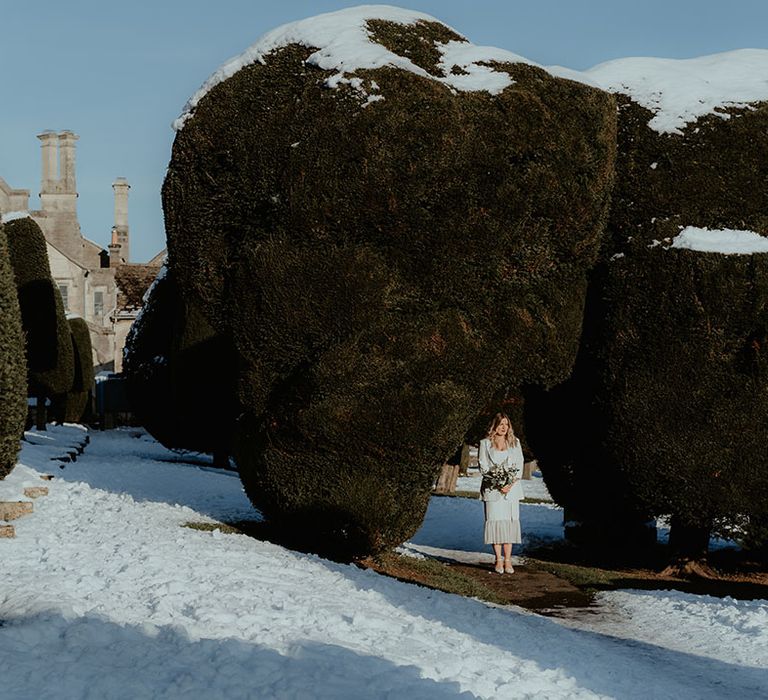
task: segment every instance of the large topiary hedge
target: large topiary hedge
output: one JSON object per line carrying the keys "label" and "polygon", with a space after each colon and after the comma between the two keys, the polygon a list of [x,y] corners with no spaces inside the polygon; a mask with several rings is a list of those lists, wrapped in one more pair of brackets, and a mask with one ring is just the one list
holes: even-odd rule
{"label": "large topiary hedge", "polygon": [[24,425],[26,410],[26,369],[24,355],[24,345],[20,313],[13,274],[10,263],[6,236],[3,225],[0,223],[0,398],[0,479],[4,478],[15,466]]}
{"label": "large topiary hedge", "polygon": [[[245,408],[236,453],[246,490],[262,512],[313,548],[349,557],[388,547],[410,536],[421,522],[436,469],[454,450],[472,421],[500,385],[559,381],[570,371],[580,333],[586,270],[593,264],[603,230],[612,179],[616,104],[605,92],[554,76],[503,51],[480,51],[440,23],[406,11],[364,8],[321,17],[277,30],[215,77],[181,122],[163,190],[170,263],[182,291],[220,331],[232,338],[241,356],[240,393]],[[352,34],[379,56],[391,52],[376,66],[354,62],[364,54],[344,55]]]}
{"label": "large topiary hedge", "polygon": [[11,262],[15,278],[26,344],[26,352],[28,371],[28,396],[43,398],[65,393],[71,385],[74,372],[74,360],[70,332],[60,294],[51,277],[44,236],[39,226],[29,216],[8,222],[6,226]]}
{"label": "large topiary hedge", "polygon": [[222,464],[226,464],[231,449],[232,431],[239,411],[236,396],[236,359],[229,343],[221,335],[216,335],[202,315],[180,297],[172,275],[164,269],[150,289],[141,313],[132,326],[126,342],[124,368],[131,407],[147,430],[166,447],[213,454]]}
{"label": "large topiary hedge", "polygon": [[[737,255],[715,243],[724,236],[732,241],[749,234],[717,234],[711,230],[738,229],[768,236],[768,102],[756,102],[738,107],[717,107],[681,123],[681,117],[641,105],[633,94],[620,94],[617,177],[606,242],[591,284],[581,349],[573,378],[550,393],[531,392],[527,401],[529,430],[552,494],[577,519],[594,525],[596,538],[626,533],[617,523],[636,524],[651,515],[673,515],[672,540],[684,554],[702,553],[712,527],[766,513],[761,493],[768,478],[768,376],[765,364],[768,284],[766,254]],[[702,63],[712,80],[686,83],[675,97],[695,94],[691,84],[708,91],[715,80],[725,75],[735,56],[726,55]],[[667,104],[663,76],[650,72],[642,85],[662,106]],[[750,72],[735,62],[731,83],[748,84]],[[702,249],[690,250],[676,247],[691,239],[691,228]],[[768,66],[768,51],[749,55]],[[704,93],[695,108],[710,104]],[[616,66],[601,71],[617,76]],[[616,80],[627,89],[633,84]]]}

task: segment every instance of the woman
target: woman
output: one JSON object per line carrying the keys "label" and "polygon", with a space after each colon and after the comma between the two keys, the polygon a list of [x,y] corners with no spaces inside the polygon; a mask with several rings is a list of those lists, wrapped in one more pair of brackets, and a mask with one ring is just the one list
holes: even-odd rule
{"label": "woman", "polygon": [[483,478],[481,489],[481,497],[485,505],[485,517],[484,540],[486,544],[492,544],[496,559],[495,564],[495,572],[500,573],[514,573],[511,561],[512,543],[521,543],[521,535],[519,509],[519,501],[524,496],[520,479],[523,467],[523,455],[520,441],[516,438],[507,414],[499,412],[493,418],[486,437],[481,441],[478,454],[479,465]]}

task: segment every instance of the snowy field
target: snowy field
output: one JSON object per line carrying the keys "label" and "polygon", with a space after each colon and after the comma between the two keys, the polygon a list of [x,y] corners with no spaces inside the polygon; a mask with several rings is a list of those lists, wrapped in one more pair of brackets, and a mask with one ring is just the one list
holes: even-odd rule
{"label": "snowy field", "polygon": [[[768,696],[768,602],[719,599],[667,591],[619,591],[602,594],[600,613],[567,622],[429,590],[238,535],[202,532],[180,527],[184,521],[256,517],[234,474],[188,465],[140,432],[127,430],[93,433],[83,456],[63,468],[51,458],[76,427],[36,438],[40,445],[25,444],[19,465],[0,487],[4,500],[19,499],[24,486],[41,484],[39,473],[55,474],[48,496],[35,501],[35,513],[16,521],[17,538],[0,541],[0,698],[19,700],[53,698],[497,698],[755,698]],[[433,498],[424,526],[407,546],[481,557],[482,505],[470,499]],[[548,505],[522,505],[526,542],[562,536],[560,510]]]}

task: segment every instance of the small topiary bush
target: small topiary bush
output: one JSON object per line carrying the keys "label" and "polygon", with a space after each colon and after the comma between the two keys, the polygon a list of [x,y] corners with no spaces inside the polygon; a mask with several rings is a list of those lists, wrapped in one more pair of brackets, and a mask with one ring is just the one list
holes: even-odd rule
{"label": "small topiary bush", "polygon": [[94,380],[94,374],[91,339],[90,334],[86,321],[79,317],[72,317],[67,319],[70,327],[74,360],[73,384],[65,394],[57,397],[55,411],[61,421],[67,422],[78,423],[82,421],[89,410]]}
{"label": "small topiary bush", "polygon": [[24,344],[19,306],[13,272],[10,263],[6,235],[3,225],[0,223],[0,398],[0,480],[6,477],[15,465],[23,432],[26,412],[26,368],[24,354]]}
{"label": "small topiary bush", "polygon": [[74,372],[74,360],[70,332],[60,294],[51,277],[44,236],[39,226],[29,216],[8,222],[6,226],[11,263],[14,274],[26,343],[26,352],[28,371],[28,396],[47,397],[65,393],[71,385]]}
{"label": "small topiary bush", "polygon": [[[482,69],[476,64],[438,66],[448,41],[465,41],[439,22],[399,22],[371,14],[365,35],[428,73],[388,66],[339,72],[313,64],[315,47],[287,42],[212,87],[177,134],[163,192],[170,263],[182,292],[224,336],[231,337],[240,357],[239,392],[243,407],[235,456],[248,494],[265,515],[317,551],[346,558],[383,550],[407,539],[421,523],[436,470],[460,443],[471,422],[500,386],[558,382],[570,372],[580,332],[586,276],[600,244],[612,182],[616,108],[612,96],[521,62],[490,60],[494,73],[510,83],[497,93],[457,90],[439,80],[446,75],[463,78]],[[358,9],[337,15],[342,24]]]}

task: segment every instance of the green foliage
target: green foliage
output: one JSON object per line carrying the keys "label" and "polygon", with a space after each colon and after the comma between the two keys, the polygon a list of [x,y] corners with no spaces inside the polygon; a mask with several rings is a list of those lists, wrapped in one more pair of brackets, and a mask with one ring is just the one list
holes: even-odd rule
{"label": "green foliage", "polygon": [[647,127],[653,113],[620,94],[616,188],[608,226],[613,243],[604,250],[605,257],[624,250],[631,235],[636,244],[639,238],[648,243],[677,233],[679,227],[689,226],[749,230],[768,235],[768,157],[768,102],[755,103],[743,108],[730,108],[718,114],[710,114],[687,126],[681,134],[660,134]]}
{"label": "green foliage", "polygon": [[19,307],[13,273],[10,263],[6,235],[0,223],[0,398],[0,479],[4,478],[15,466],[26,413],[26,368],[24,356],[24,345]]}
{"label": "green foliage", "polygon": [[405,25],[393,21],[372,19],[367,22],[371,40],[385,47],[397,55],[410,59],[413,63],[431,74],[443,77],[444,73],[439,66],[442,56],[438,45],[454,41],[466,41],[465,38],[438,22],[417,21],[413,24]]}
{"label": "green foliage", "polygon": [[714,526],[764,517],[768,507],[762,495],[768,484],[768,366],[766,359],[768,320],[768,256],[761,254],[738,256],[666,248],[682,226],[749,229],[768,236],[768,104],[762,103],[745,110],[731,110],[730,120],[712,114],[687,127],[682,135],[660,135],[646,126],[652,114],[621,96],[616,188],[602,260],[592,275],[580,351],[572,378],[548,393],[530,389],[526,396],[526,424],[551,494],[576,519],[597,525],[595,532],[616,534],[651,515],[671,514],[681,537]]}
{"label": "green foliage", "polygon": [[30,217],[13,220],[6,224],[6,228],[11,264],[15,278],[23,328],[26,341],[26,352],[28,371],[28,386],[27,391],[29,396],[51,396],[65,393],[72,384],[74,372],[74,359],[69,328],[60,294],[51,277],[44,236],[39,226]]}
{"label": "green foliage", "polygon": [[89,330],[85,320],[79,317],[73,317],[68,319],[71,335],[74,358],[74,369],[72,386],[64,395],[57,397],[58,401],[57,411],[62,421],[77,423],[82,421],[88,410],[94,382],[94,372],[91,339]]}
{"label": "green foliage", "polygon": [[737,517],[741,513],[768,513],[768,507],[763,496],[768,485],[768,319],[768,255],[726,256],[679,250],[658,250],[645,247],[626,261],[613,263],[605,290],[613,312],[607,319],[607,335],[613,339],[605,364],[604,387],[610,398],[611,414],[606,429],[613,458],[620,463],[632,493],[656,513],[672,513],[691,526],[707,526],[714,518]]}
{"label": "green foliage", "polygon": [[168,271],[157,279],[140,315],[134,323],[126,341],[124,368],[131,406],[147,430],[166,447],[210,453],[230,451],[231,434],[238,411],[234,376],[235,358],[229,343],[213,332],[209,324],[194,307],[181,301],[172,275]]}
{"label": "green foliage", "polygon": [[[359,556],[397,544],[412,534],[421,522],[436,469],[454,451],[474,418],[500,386],[561,381],[571,370],[580,332],[587,269],[594,263],[603,230],[612,182],[615,141],[615,102],[605,93],[520,63],[503,65],[515,82],[499,95],[453,91],[438,82],[390,67],[356,73],[368,90],[375,80],[384,99],[363,107],[364,97],[347,85],[331,90],[322,85],[331,74],[303,62],[312,50],[295,45],[273,52],[264,63],[246,67],[207,94],[176,138],[163,194],[171,264],[182,292],[222,334],[231,337],[241,358],[239,392],[246,411],[241,420],[236,456],[247,491],[256,505],[272,520],[317,540],[317,549],[340,556]],[[435,26],[402,29],[398,40],[390,23],[373,24],[374,36],[419,61],[430,61],[437,37]]]}

